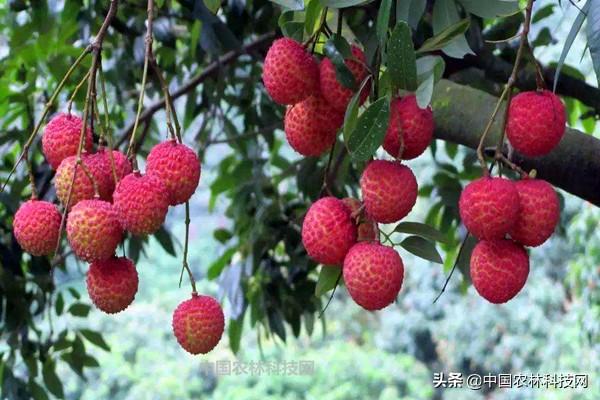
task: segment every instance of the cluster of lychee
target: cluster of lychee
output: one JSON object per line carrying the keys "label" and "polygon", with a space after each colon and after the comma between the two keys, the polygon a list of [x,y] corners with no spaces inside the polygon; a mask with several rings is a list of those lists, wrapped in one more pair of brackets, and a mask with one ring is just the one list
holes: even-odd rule
{"label": "cluster of lychee", "polygon": [[[383,146],[394,160],[372,160],[365,168],[360,180],[363,201],[351,198],[341,200],[331,196],[322,198],[310,206],[302,225],[302,242],[309,256],[324,267],[341,266],[345,284],[354,301],[367,310],[377,310],[386,307],[396,299],[402,284],[404,272],[403,260],[393,248],[380,244],[378,223],[394,223],[405,217],[416,203],[418,187],[414,173],[401,160],[413,159],[424,152],[432,140],[434,125],[431,108],[420,109],[413,94],[392,100],[389,122]],[[289,38],[275,40],[266,55],[263,72],[263,81],[269,94],[275,102],[287,106],[284,122],[286,138],[293,149],[305,156],[318,156],[331,147],[343,122],[346,109],[356,92],[342,85],[337,78],[334,64],[326,57],[320,63],[298,42]],[[369,73],[363,51],[353,44],[352,58],[344,60],[356,83],[364,82]],[[363,84],[359,98],[362,105],[371,90],[369,84]]]}
{"label": "cluster of lychee", "polygon": [[[524,247],[539,247],[553,234],[560,217],[559,199],[553,187],[546,181],[526,176],[515,182],[505,178],[485,176],[468,184],[460,195],[459,208],[461,219],[470,233],[480,240],[473,250],[470,262],[470,273],[473,284],[479,294],[492,303],[504,303],[516,296],[525,285],[529,272],[529,256]],[[530,156],[541,156],[547,154],[557,146],[564,133],[566,117],[563,104],[557,96],[548,91],[534,91],[520,93],[510,103],[506,134],[511,144],[518,152]]]}
{"label": "cluster of lychee", "polygon": [[[126,232],[135,235],[147,235],[156,232],[164,222],[169,207],[184,203],[190,199],[199,184],[201,169],[198,157],[192,149],[174,140],[169,140],[153,147],[148,155],[145,175],[133,169],[131,163],[122,152],[100,147],[93,153],[93,136],[90,129],[86,129],[80,163],[77,156],[83,124],[82,119],[69,113],[59,113],[51,119],[44,129],[42,140],[42,150],[50,166],[57,171],[53,180],[57,197],[68,212],[66,219],[67,239],[75,255],[80,259],[90,263],[86,281],[89,295],[96,307],[109,314],[123,311],[132,303],[138,289],[138,274],[132,260],[116,256],[116,251]],[[219,341],[224,328],[224,316],[220,305],[214,298],[194,294],[192,298],[180,304],[173,314],[173,330],[178,341],[184,349],[194,354],[210,351]],[[23,250],[35,256],[52,255],[59,239],[62,218],[57,206],[49,202],[33,198],[20,206],[13,220],[14,235]]]}

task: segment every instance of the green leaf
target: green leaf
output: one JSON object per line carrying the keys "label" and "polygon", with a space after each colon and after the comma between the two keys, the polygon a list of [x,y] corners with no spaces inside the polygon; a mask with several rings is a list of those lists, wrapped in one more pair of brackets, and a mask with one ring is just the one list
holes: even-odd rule
{"label": "green leaf", "polygon": [[388,68],[393,91],[394,93],[399,89],[403,89],[413,91],[417,89],[417,74],[416,59],[411,31],[407,23],[402,21],[397,23],[392,33],[388,42]]}
{"label": "green leaf", "polygon": [[34,400],[48,400],[49,398],[45,391],[35,380],[31,379],[30,379],[28,384],[29,390],[31,395]]}
{"label": "green leaf", "polygon": [[516,13],[519,9],[519,0],[458,0],[467,11],[483,18],[494,18],[502,16],[507,16]]}
{"label": "green leaf", "polygon": [[469,234],[458,256],[457,263],[457,267],[461,272],[465,280],[470,282],[470,261],[473,250],[477,243],[477,239]]}
{"label": "green leaf", "polygon": [[394,228],[394,232],[405,233],[419,236],[428,239],[443,243],[451,243],[446,235],[435,228],[429,225],[421,223],[415,222],[401,222]]}
{"label": "green leaf", "polygon": [[432,73],[426,80],[421,83],[417,89],[416,93],[416,97],[417,103],[419,108],[424,109],[430,104],[432,98],[434,85],[434,76]]}
{"label": "green leaf", "polygon": [[83,337],[91,343],[107,351],[111,351],[109,346],[105,341],[101,334],[98,332],[87,329],[82,329],[79,331],[83,336]]}
{"label": "green leaf", "polygon": [[272,2],[280,5],[284,7],[285,8],[298,11],[304,9],[304,4],[303,0],[271,0]]}
{"label": "green leaf", "polygon": [[366,4],[371,2],[374,0],[321,0],[323,6],[331,8],[345,8],[360,5]]}
{"label": "green leaf", "polygon": [[221,0],[203,0],[206,7],[214,14],[216,14],[219,9],[221,5]]}
{"label": "green leaf", "polygon": [[359,161],[366,161],[370,159],[382,142],[386,132],[389,120],[389,112],[390,106],[388,98],[384,97],[371,104],[359,118],[355,128],[348,139],[347,146],[353,158]]}
{"label": "green leaf", "polygon": [[445,28],[440,32],[434,36],[426,40],[417,52],[421,53],[425,52],[429,52],[445,48],[447,46],[458,37],[464,34],[467,30],[470,24],[469,19],[463,19]]}
{"label": "green leaf", "polygon": [[588,4],[590,4],[588,13],[587,34],[587,41],[597,79],[598,85],[600,85],[600,1],[596,0],[589,0]]}
{"label": "green leaf", "polygon": [[322,265],[317,282],[315,290],[315,295],[318,297],[326,293],[334,288],[341,278],[342,268],[337,266]]}
{"label": "green leaf", "polygon": [[[438,35],[446,28],[459,22],[461,19],[458,13],[454,0],[436,0],[433,8],[432,23],[434,35]],[[443,52],[449,56],[455,58],[462,58],[467,54],[474,54],[466,40],[465,35],[459,35],[442,49]]]}
{"label": "green leaf", "polygon": [[434,244],[419,236],[409,236],[400,243],[403,248],[416,256],[436,263],[443,264],[443,261]]}
{"label": "green leaf", "polygon": [[237,251],[237,247],[233,247],[228,249],[214,262],[210,266],[207,272],[207,279],[212,280],[218,277],[226,266],[230,263],[232,257]]}
{"label": "green leaf", "polygon": [[245,313],[244,313],[237,318],[239,319],[230,319],[228,325],[229,346],[232,352],[236,355],[239,350],[243,327],[243,321]]}
{"label": "green leaf", "polygon": [[436,56],[427,55],[419,58],[416,62],[417,66],[417,79],[419,84],[423,82],[428,79],[429,75],[434,74],[434,82],[438,82],[442,78],[445,68],[445,63],[442,57]]}
{"label": "green leaf", "polygon": [[389,25],[390,16],[392,3],[392,0],[382,0],[379,6],[379,8],[376,23],[376,33],[379,40],[380,46],[383,49],[385,43],[387,38],[387,33]]}
{"label": "green leaf", "polygon": [[57,296],[55,304],[55,310],[57,315],[61,315],[64,309],[64,299],[62,293],[59,293]]}
{"label": "green leaf", "polygon": [[44,364],[42,370],[42,374],[44,383],[47,389],[54,395],[59,398],[64,398],[63,386],[60,380],[56,374],[54,361],[48,359]]}
{"label": "green leaf", "polygon": [[304,24],[306,32],[311,35],[315,32],[319,24],[323,11],[323,7],[320,0],[310,0],[306,9],[306,12]]}
{"label": "green leaf", "polygon": [[218,228],[220,229],[216,229],[213,233],[214,238],[223,244],[225,243],[233,237],[233,235],[229,230],[222,228]]}
{"label": "green leaf", "polygon": [[557,64],[554,79],[553,91],[556,91],[556,88],[562,67],[571,47],[585,20],[589,11],[591,2],[590,4],[589,0],[581,9],[574,21],[568,34],[566,39]]}
{"label": "green leaf", "polygon": [[397,2],[396,7],[396,17],[397,21],[404,21],[408,23],[410,27],[416,30],[419,22],[425,10],[427,0],[403,0]]}
{"label": "green leaf", "polygon": [[80,303],[74,303],[69,307],[68,312],[71,314],[78,317],[85,317],[88,315],[90,310],[90,306],[86,304]]}
{"label": "green leaf", "polygon": [[539,9],[534,13],[532,18],[531,23],[534,24],[552,15],[554,10],[555,4],[547,4],[547,5]]}
{"label": "green leaf", "polygon": [[351,49],[346,40],[339,35],[335,34],[325,43],[324,52],[334,65],[337,79],[341,84],[347,88],[354,90],[356,89],[356,83],[352,73],[346,64],[345,59],[351,57]]}
{"label": "green leaf", "polygon": [[74,299],[79,300],[81,297],[80,293],[74,288],[70,287],[68,289],[69,293],[73,296]]}
{"label": "green leaf", "polygon": [[176,257],[176,252],[174,246],[171,234],[169,233],[163,225],[159,229],[154,235],[157,240],[163,249],[169,254]]}
{"label": "green leaf", "polygon": [[343,138],[346,143],[351,133],[355,128],[358,116],[358,112],[360,104],[361,94],[372,77],[369,74],[363,81],[360,86],[359,90],[354,94],[349,103],[345,112],[343,132]]}
{"label": "green leaf", "polygon": [[281,28],[284,36],[289,37],[298,41],[302,41],[303,37],[304,29],[304,23],[295,21],[291,21],[283,24]]}

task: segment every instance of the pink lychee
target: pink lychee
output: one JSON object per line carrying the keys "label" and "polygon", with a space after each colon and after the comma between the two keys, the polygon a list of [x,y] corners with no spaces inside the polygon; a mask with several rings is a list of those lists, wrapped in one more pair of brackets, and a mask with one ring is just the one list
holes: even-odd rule
{"label": "pink lychee", "polygon": [[211,351],[219,342],[224,331],[224,314],[220,305],[213,297],[200,295],[194,293],[190,299],[180,303],[173,313],[172,326],[175,337],[184,350],[192,354],[205,354]]}
{"label": "pink lychee", "polygon": [[[49,121],[44,130],[42,138],[42,150],[48,162],[53,169],[57,169],[62,161],[66,158],[77,154],[81,134],[82,124],[82,119],[77,116],[64,113],[58,113]],[[88,125],[86,133],[83,149],[91,153],[93,144],[92,133]]]}
{"label": "pink lychee", "polygon": [[396,98],[391,102],[390,119],[383,145],[384,149],[393,157],[398,157],[400,150],[400,135],[402,135],[403,144],[402,157],[400,158],[407,160],[416,158],[424,152],[431,142],[433,136],[434,126],[434,121],[431,107],[422,109],[418,106],[415,95],[409,95],[402,98]]}
{"label": "pink lychee", "polygon": [[105,260],[91,263],[87,275],[86,283],[88,292],[91,299],[98,309],[106,313],[112,314],[120,312],[126,309],[133,301],[138,288],[138,274],[132,260],[124,257],[112,257]]}
{"label": "pink lychee", "polygon": [[13,222],[13,231],[16,239],[23,250],[34,256],[51,255],[54,251],[57,243],[61,221],[61,216],[56,206],[46,201],[36,200],[29,200],[21,205],[15,214]]}

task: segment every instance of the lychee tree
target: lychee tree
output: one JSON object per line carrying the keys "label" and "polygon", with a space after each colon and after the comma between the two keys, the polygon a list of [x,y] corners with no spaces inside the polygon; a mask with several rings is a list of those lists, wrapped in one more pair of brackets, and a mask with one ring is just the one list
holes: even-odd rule
{"label": "lychee tree", "polygon": [[[316,319],[326,317],[326,306],[338,287],[346,289],[357,305],[371,311],[390,306],[398,296],[406,270],[401,254],[408,252],[442,266],[449,279],[463,280],[491,303],[509,302],[525,284],[530,267],[528,254],[554,234],[561,214],[557,188],[600,206],[600,141],[593,135],[600,110],[600,90],[564,60],[577,33],[586,23],[587,44],[596,73],[600,76],[600,1],[583,1],[560,58],[542,63],[533,54],[553,40],[548,30],[534,28],[561,7],[529,1],[485,0],[380,0],[286,0],[250,2],[174,1],[121,2],[115,0],[82,2],[11,1],[0,6],[0,59],[1,188],[0,291],[0,333],[8,346],[0,348],[0,382],[8,398],[64,396],[55,368],[62,361],[83,377],[85,369],[98,364],[85,350],[85,342],[108,348],[100,334],[88,329],[53,331],[52,319],[67,313],[85,318],[90,311],[89,301],[72,288],[55,288],[52,272],[73,258],[86,267],[88,296],[97,309],[111,314],[128,308],[139,286],[135,264],[153,234],[167,251],[182,257],[182,269],[172,272],[173,289],[181,292],[182,302],[172,314],[174,337],[190,354],[207,353],[219,343],[224,330],[234,353],[238,350],[245,319],[258,334],[285,340],[288,334],[312,333]],[[200,184],[210,188],[209,209],[223,211],[232,224],[213,233],[222,250],[209,265],[188,265],[190,224],[189,200]],[[214,280],[226,271],[237,271],[237,279],[223,279],[226,294],[243,290],[243,304],[221,310],[224,303],[196,290],[195,278]],[[169,206],[185,208],[185,233],[168,232],[163,225]],[[431,153],[431,179],[419,182],[408,161],[422,156]],[[200,162],[214,149],[224,156],[214,167],[215,179],[200,181]],[[420,197],[433,204],[423,221],[405,220]],[[181,252],[174,248],[172,234],[184,237]],[[191,290],[180,281],[187,271]],[[124,257],[115,254],[122,244]]]}

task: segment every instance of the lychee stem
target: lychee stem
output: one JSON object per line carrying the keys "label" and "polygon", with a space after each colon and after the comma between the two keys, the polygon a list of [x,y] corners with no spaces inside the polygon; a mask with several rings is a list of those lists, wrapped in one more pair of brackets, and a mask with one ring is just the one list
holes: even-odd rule
{"label": "lychee stem", "polygon": [[35,200],[36,198],[37,200],[37,192],[36,188],[34,175],[32,161],[29,157],[26,157],[26,161],[27,165],[29,179],[30,183],[31,191],[31,199]]}
{"label": "lychee stem", "polygon": [[90,70],[88,70],[84,76],[74,89],[69,99],[67,108],[67,112],[70,116],[71,115],[72,105],[77,94],[81,88],[88,80],[90,74]]}
{"label": "lychee stem", "polygon": [[187,270],[192,288],[192,295],[197,294],[195,282],[192,271],[189,267],[187,259],[188,254],[189,240],[189,226],[191,221],[190,218],[189,201],[186,201],[185,206],[185,237],[183,257],[181,275],[180,273],[179,287],[181,287],[183,272],[185,270]]}
{"label": "lychee stem", "polygon": [[[109,153],[109,157],[113,178],[116,186],[118,182],[118,178],[115,165],[114,158],[112,151],[113,150],[112,135],[110,129],[109,116],[108,118],[109,113],[107,97],[105,82],[102,64],[102,57],[100,60],[99,71],[101,91],[101,95],[103,104],[104,112],[104,124],[106,132],[106,139]],[[98,107],[96,107],[96,111],[99,112]]]}
{"label": "lychee stem", "polygon": [[450,271],[449,275],[447,277],[441,290],[434,300],[433,303],[434,304],[438,301],[441,296],[445,291],[454,272],[462,255],[464,249],[470,234],[468,231],[467,233],[461,244],[456,258],[452,268]]}

